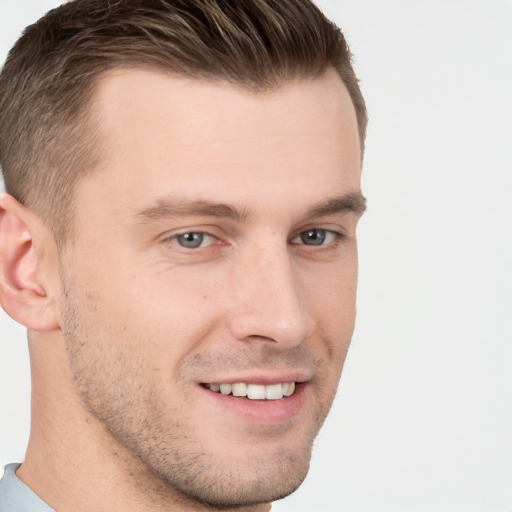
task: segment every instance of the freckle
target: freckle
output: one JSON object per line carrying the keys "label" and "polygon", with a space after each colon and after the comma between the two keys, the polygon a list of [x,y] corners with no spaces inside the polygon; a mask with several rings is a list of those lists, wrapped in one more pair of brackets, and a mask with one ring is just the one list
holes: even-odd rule
{"label": "freckle", "polygon": [[208,295],[204,295],[203,298],[203,300],[208,298]]}

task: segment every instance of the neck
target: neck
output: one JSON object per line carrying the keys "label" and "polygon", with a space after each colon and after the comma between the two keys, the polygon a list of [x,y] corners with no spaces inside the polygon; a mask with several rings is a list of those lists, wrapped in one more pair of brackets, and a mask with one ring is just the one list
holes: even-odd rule
{"label": "neck", "polygon": [[[29,333],[32,379],[32,417],[31,432],[25,461],[17,471],[17,477],[52,508],[61,512],[96,512],[100,510],[150,512],[202,512],[210,510],[224,510],[199,503],[183,495],[152,474],[130,451],[115,440],[95,417],[83,407],[74,391],[63,340],[59,332],[45,333]],[[242,512],[269,512],[271,504],[265,503],[231,510]]]}

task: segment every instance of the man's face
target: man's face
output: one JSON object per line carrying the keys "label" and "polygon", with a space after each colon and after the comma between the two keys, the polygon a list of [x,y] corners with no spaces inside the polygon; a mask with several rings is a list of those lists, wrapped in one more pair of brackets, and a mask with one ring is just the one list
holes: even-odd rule
{"label": "man's face", "polygon": [[139,70],[110,72],[100,83],[94,107],[106,142],[100,168],[78,186],[75,215],[76,240],[62,253],[63,307],[62,332],[69,350],[71,369],[80,402],[143,467],[178,492],[198,501],[220,505],[268,502],[294,491],[306,475],[313,441],[331,405],[354,326],[357,259],[355,231],[361,205],[359,144],[355,113],[348,94],[334,71],[319,79],[286,83],[274,91],[256,94],[242,91],[224,83],[207,83]]}

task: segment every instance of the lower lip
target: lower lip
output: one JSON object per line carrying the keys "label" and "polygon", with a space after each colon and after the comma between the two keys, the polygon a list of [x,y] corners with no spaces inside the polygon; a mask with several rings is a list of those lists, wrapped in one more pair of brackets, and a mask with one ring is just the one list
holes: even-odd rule
{"label": "lower lip", "polygon": [[291,419],[299,413],[305,404],[307,383],[301,383],[296,386],[293,395],[276,400],[254,400],[226,395],[206,389],[202,386],[198,386],[208,399],[214,401],[217,407],[221,407],[231,413],[246,421],[257,424],[266,425],[279,424]]}

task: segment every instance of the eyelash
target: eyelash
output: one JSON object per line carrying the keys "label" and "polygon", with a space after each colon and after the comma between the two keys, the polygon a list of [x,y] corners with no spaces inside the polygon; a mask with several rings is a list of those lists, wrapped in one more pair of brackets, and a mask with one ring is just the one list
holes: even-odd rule
{"label": "eyelash", "polygon": [[[290,242],[298,245],[302,245],[310,247],[323,247],[334,243],[344,236],[342,233],[327,229],[319,228],[311,228],[301,232],[295,237]],[[321,232],[320,239],[321,237],[320,243],[316,244],[316,243],[309,244],[297,242],[294,240],[300,239],[305,243],[304,236],[311,236],[310,241],[316,241],[316,236]],[[325,240],[330,238],[331,236],[331,240],[325,241]]]}
{"label": "eyelash", "polygon": [[[198,231],[189,231],[187,232],[173,235],[164,240],[174,243],[178,245],[184,249],[197,250],[195,249],[203,248],[202,243],[204,238],[208,238],[213,241],[204,247],[208,247],[214,244],[217,237],[206,232]],[[197,235],[201,237],[200,245],[196,247],[187,247],[179,243],[178,240],[179,238],[188,236],[189,235]]]}
{"label": "eyelash", "polygon": [[[318,228],[311,228],[300,232],[297,236],[296,236],[290,240],[290,243],[296,245],[301,245],[307,247],[327,248],[324,246],[336,246],[339,241],[345,236],[344,233],[328,229]],[[186,250],[194,251],[198,249],[210,247],[210,246],[215,244],[215,240],[219,239],[210,233],[200,231],[190,231],[173,235],[165,239],[164,241],[173,243]],[[179,242],[179,238],[192,236],[191,244],[194,245],[194,241],[199,244],[196,246],[190,246],[188,247]],[[321,240],[317,245],[316,243],[308,244],[295,241],[300,240],[304,242],[304,236],[311,236],[311,241],[316,241],[316,236],[320,236]],[[203,245],[205,238],[212,241],[206,245]]]}

